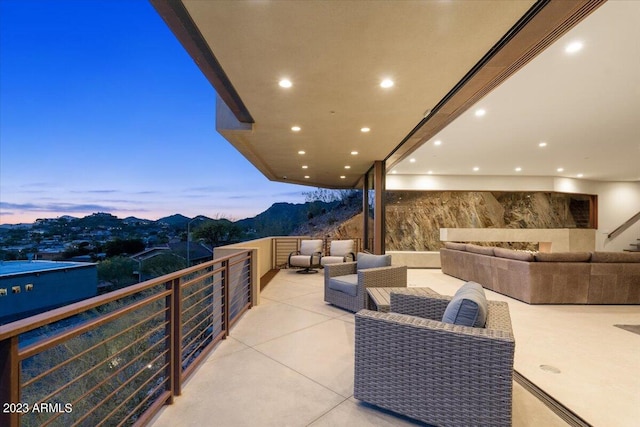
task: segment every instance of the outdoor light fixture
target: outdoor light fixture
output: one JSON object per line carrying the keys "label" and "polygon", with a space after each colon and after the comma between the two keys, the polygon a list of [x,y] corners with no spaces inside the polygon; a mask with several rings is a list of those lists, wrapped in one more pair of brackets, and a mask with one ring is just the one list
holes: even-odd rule
{"label": "outdoor light fixture", "polygon": [[389,88],[393,86],[394,84],[394,82],[390,79],[385,79],[381,81],[380,86],[383,88]]}
{"label": "outdoor light fixture", "polygon": [[565,51],[566,53],[571,54],[575,53],[579,51],[583,48],[583,43],[579,41],[574,41],[566,46]]}

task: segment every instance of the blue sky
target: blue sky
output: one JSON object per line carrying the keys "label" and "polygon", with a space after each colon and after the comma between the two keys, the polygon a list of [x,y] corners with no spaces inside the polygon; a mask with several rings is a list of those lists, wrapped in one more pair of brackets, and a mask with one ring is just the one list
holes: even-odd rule
{"label": "blue sky", "polygon": [[313,188],[270,182],[215,131],[215,91],[149,3],[143,0],[0,0],[0,223],[30,222],[37,218],[66,215],[81,216],[96,212],[109,212],[122,218],[132,216],[155,219],[172,214],[222,216],[238,219],[256,215],[277,201],[304,202],[303,192]]}

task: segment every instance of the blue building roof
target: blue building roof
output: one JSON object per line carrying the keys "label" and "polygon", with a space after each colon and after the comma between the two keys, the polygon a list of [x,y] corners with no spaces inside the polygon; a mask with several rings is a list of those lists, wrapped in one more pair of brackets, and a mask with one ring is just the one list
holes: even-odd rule
{"label": "blue building roof", "polygon": [[69,262],[47,261],[2,261],[0,264],[0,277],[3,277],[22,274],[49,271],[53,270],[75,268],[96,265],[93,263]]}

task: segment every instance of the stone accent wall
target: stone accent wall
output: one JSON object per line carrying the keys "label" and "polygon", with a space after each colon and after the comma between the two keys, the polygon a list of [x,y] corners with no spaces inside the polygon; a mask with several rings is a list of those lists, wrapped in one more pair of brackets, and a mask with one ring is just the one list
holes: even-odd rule
{"label": "stone accent wall", "polygon": [[[439,228],[573,228],[577,226],[570,209],[571,200],[575,195],[539,192],[444,192],[422,191],[388,191],[387,196],[386,225],[387,229],[386,250],[437,251],[443,246],[439,239]],[[488,243],[486,245],[535,250],[534,244],[520,244]]]}

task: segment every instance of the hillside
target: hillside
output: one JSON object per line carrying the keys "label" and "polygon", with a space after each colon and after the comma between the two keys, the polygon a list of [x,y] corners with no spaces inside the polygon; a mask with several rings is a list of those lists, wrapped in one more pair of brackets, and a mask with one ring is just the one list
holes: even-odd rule
{"label": "hillside", "polygon": [[351,238],[363,235],[362,228],[362,200],[359,194],[355,193],[350,196],[343,199],[335,203],[333,209],[329,210],[302,223],[292,230],[291,235],[307,235],[315,237],[328,237],[336,239],[341,238]]}
{"label": "hillside", "polygon": [[270,208],[254,217],[237,221],[235,224],[242,228],[246,233],[248,238],[257,238],[269,236],[290,235],[294,233],[297,228],[302,226],[317,217],[325,215],[330,212],[340,204],[336,201],[332,202],[313,201],[302,204],[282,203],[275,203]]}

